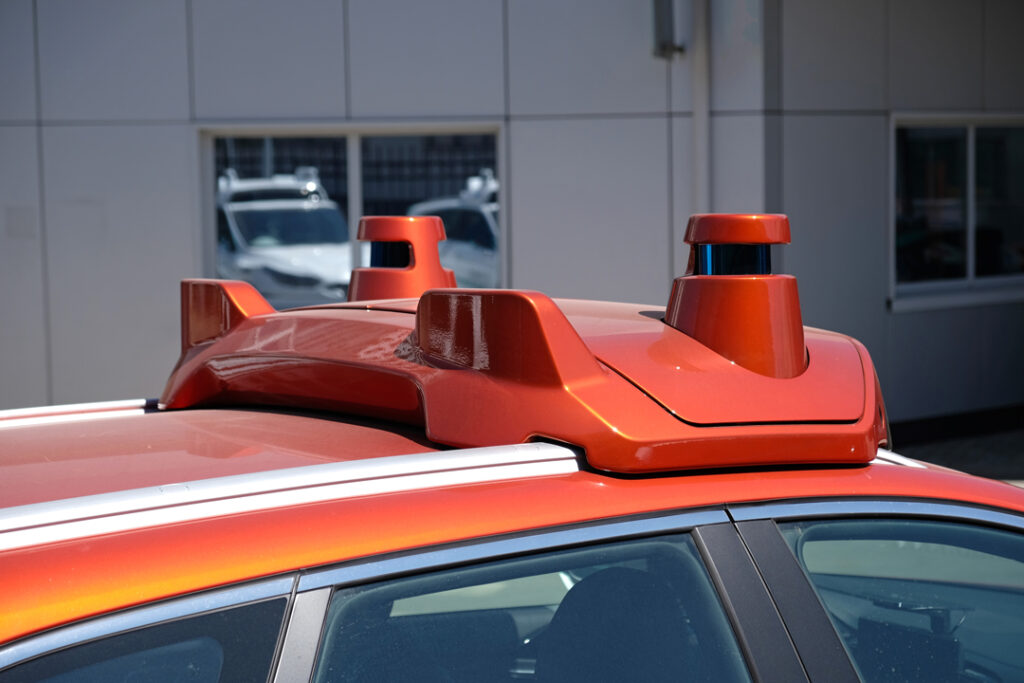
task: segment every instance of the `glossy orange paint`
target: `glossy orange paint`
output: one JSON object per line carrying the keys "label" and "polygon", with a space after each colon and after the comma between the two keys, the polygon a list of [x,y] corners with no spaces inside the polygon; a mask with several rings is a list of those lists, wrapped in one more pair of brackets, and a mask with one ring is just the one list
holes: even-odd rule
{"label": "glossy orange paint", "polygon": [[4,552],[0,556],[0,614],[0,642],[85,617],[216,586],[395,551],[626,515],[767,500],[846,497],[899,497],[944,500],[996,507],[1024,513],[1024,491],[991,481],[941,470],[876,464],[852,468],[718,473],[647,479],[618,479],[587,472],[525,480],[477,484],[352,499],[234,515]]}
{"label": "glossy orange paint", "polygon": [[[754,372],[774,378],[792,378],[802,374],[808,365],[796,279],[790,276],[764,274],[752,275],[717,275],[693,274],[693,249],[688,274],[674,281],[665,315],[665,323],[692,337],[724,357]],[[789,219],[783,215],[758,215],[706,214],[691,216],[685,238],[690,245],[753,244],[762,245],[790,243]]]}
{"label": "glossy orange paint", "polygon": [[862,417],[865,405],[864,390],[876,383],[866,372],[872,366],[867,351],[854,340],[839,334],[805,327],[806,344],[811,350],[807,371],[792,379],[777,379],[752,372],[730,361],[687,335],[663,323],[661,310],[630,304],[614,304],[577,300],[559,300],[558,304],[593,353],[601,362],[628,377],[638,387],[687,423],[702,426],[729,424],[775,423],[854,422]]}
{"label": "glossy orange paint", "polygon": [[251,410],[214,409],[206,410],[164,411],[140,415],[76,421],[4,429],[0,437],[3,455],[0,459],[0,502],[9,507],[145,487],[318,464],[438,450],[439,446],[426,440],[421,429],[357,418],[315,416]]}
{"label": "glossy orange paint", "polygon": [[353,270],[349,292],[349,301],[355,301],[417,297],[423,292],[432,288],[457,286],[453,271],[442,268],[439,257],[437,243],[446,239],[443,223],[438,216],[372,216],[361,218],[358,231],[358,239],[375,242],[404,242],[410,246],[410,264],[404,268],[358,268]]}
{"label": "glossy orange paint", "polygon": [[689,218],[683,241],[690,244],[790,244],[791,235],[788,217],[782,214],[695,214]]}
{"label": "glossy orange paint", "polygon": [[[257,316],[240,323],[227,335],[187,351],[169,381],[160,403],[169,409],[208,405],[257,404],[323,409],[422,424],[431,441],[458,447],[498,445],[547,438],[583,447],[589,463],[598,469],[628,473],[746,465],[820,462],[863,463],[871,459],[879,442],[876,378],[866,351],[854,342],[837,336],[815,336],[813,370],[790,380],[764,378],[732,364],[637,308],[627,315],[617,305],[607,305],[610,314],[602,332],[607,361],[601,362],[553,300],[535,291],[433,290],[421,296],[416,316],[384,310],[346,307],[297,310]],[[758,404],[781,406],[778,410],[756,408]],[[600,311],[589,310],[591,327]]]}
{"label": "glossy orange paint", "polygon": [[775,378],[793,378],[805,371],[807,357],[796,280],[792,276],[774,275],[691,275],[677,278],[674,282],[665,317],[666,323],[699,341],[722,356],[756,373]]}
{"label": "glossy orange paint", "polygon": [[251,317],[272,313],[276,311],[255,288],[247,282],[200,279],[189,279],[181,282],[181,338],[183,354],[200,343],[212,340],[224,335],[241,322]]}

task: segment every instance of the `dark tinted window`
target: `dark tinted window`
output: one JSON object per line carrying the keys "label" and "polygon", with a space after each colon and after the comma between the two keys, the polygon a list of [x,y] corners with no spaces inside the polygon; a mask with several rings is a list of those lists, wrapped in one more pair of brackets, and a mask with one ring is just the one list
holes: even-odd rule
{"label": "dark tinted window", "polygon": [[267,200],[284,200],[297,199],[301,200],[313,198],[322,199],[320,193],[315,192],[311,193],[308,191],[296,188],[272,188],[258,190],[240,191],[232,193],[230,197],[230,202],[243,202]]}
{"label": "dark tinted window", "polygon": [[797,522],[779,526],[811,580],[861,674],[867,683],[898,681],[1023,681],[1024,673],[1024,537],[1012,532],[947,522],[872,519],[868,520]]}
{"label": "dark tinted window", "polygon": [[300,245],[342,244],[348,241],[348,232],[346,223],[337,209],[329,207],[302,207],[267,209],[239,209],[234,211],[234,218],[245,241],[252,247],[274,247]]}
{"label": "dark tinted window", "polygon": [[540,681],[745,681],[750,679],[721,605],[689,536],[639,541],[509,560],[336,592],[332,601],[315,679],[318,683],[368,681],[506,681],[525,678]]}
{"label": "dark tinted window", "polygon": [[467,242],[485,249],[496,249],[494,236],[482,212],[478,210],[454,209],[438,213],[445,225],[446,236],[448,240]]}
{"label": "dark tinted window", "polygon": [[1024,128],[978,128],[976,138],[976,154],[977,274],[981,276],[1024,273]]}
{"label": "dark tinted window", "polygon": [[225,250],[232,252],[236,251],[236,246],[233,238],[231,234],[226,215],[223,209],[217,209],[217,233],[218,245]]}
{"label": "dark tinted window", "polygon": [[105,683],[109,682],[182,683],[247,683],[266,680],[275,650],[286,600],[278,599],[195,616],[112,636],[43,656],[0,674],[0,683]]}
{"label": "dark tinted window", "polygon": [[967,128],[899,128],[896,135],[896,232],[897,280],[903,282],[965,277],[967,273]]}

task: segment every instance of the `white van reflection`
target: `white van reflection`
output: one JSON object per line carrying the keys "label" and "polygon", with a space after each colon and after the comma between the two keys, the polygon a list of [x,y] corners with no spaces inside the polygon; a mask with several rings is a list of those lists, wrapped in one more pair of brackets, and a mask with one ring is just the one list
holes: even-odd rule
{"label": "white van reflection", "polygon": [[337,204],[328,198],[314,167],[298,167],[293,175],[282,174],[269,177],[241,179],[232,168],[218,179],[218,213],[217,224],[218,244],[217,277],[250,281],[277,309],[346,301],[352,264],[352,254],[347,224]]}
{"label": "white van reflection", "polygon": [[437,198],[412,205],[406,213],[411,216],[438,215],[444,223],[447,239],[439,244],[439,249],[442,265],[454,271],[458,285],[462,287],[494,288],[500,286],[500,273],[498,257],[498,182],[491,169],[482,169],[480,175],[469,178],[465,189],[456,197]]}

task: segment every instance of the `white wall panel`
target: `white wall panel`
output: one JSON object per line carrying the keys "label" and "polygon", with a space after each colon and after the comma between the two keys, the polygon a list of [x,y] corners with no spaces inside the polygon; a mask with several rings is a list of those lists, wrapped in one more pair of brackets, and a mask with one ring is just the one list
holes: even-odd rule
{"label": "white wall panel", "polygon": [[508,3],[509,67],[510,108],[513,115],[544,114],[588,114],[665,112],[668,106],[667,62],[653,55],[653,8],[651,2],[625,2],[621,0],[517,0]]}
{"label": "white wall panel", "polygon": [[196,117],[203,118],[341,117],[345,115],[345,60],[343,4],[340,0],[195,0],[192,6]]}
{"label": "white wall panel", "polygon": [[502,6],[501,0],[439,0],[431,2],[408,2],[404,0],[349,0],[352,115],[357,117],[372,116],[434,116],[501,115],[505,112]]}
{"label": "white wall panel", "polygon": [[893,359],[889,369],[889,381],[882,380],[890,418],[897,421],[933,417],[980,409],[985,405],[986,383],[982,373],[982,359],[979,350],[983,337],[984,312],[977,308],[957,308],[948,310],[894,314],[891,319]]}
{"label": "white wall panel", "polygon": [[765,108],[765,49],[763,11],[763,0],[715,0],[710,2],[711,12],[710,22],[711,40],[711,107],[713,111],[759,111]]}
{"label": "white wall panel", "polygon": [[188,126],[54,127],[44,129],[44,147],[53,359],[54,400],[58,403],[158,395],[179,352],[179,279],[202,274],[198,252],[197,141]]}
{"label": "white wall panel", "polygon": [[152,0],[145,2],[130,0],[38,0],[38,14],[42,115],[45,120],[165,120],[188,119],[189,113],[186,4],[178,0]]}
{"label": "white wall panel", "polygon": [[35,54],[32,0],[4,0],[0,5],[0,121],[26,121],[36,119]]}
{"label": "white wall panel", "polygon": [[0,293],[0,386],[0,409],[47,404],[47,375],[44,272],[43,266],[42,231],[40,223],[36,128],[28,126],[0,126]]}
{"label": "white wall panel", "polygon": [[1020,404],[1022,400],[1021,384],[1024,378],[1024,303],[987,306],[982,308],[982,325],[980,329],[980,342],[974,353],[980,356],[982,383],[981,392],[975,409]]}
{"label": "white wall panel", "polygon": [[510,125],[511,145],[510,169],[512,286],[542,290],[549,295],[662,304],[667,300],[672,275],[667,247],[670,240],[667,120],[628,118],[514,122]]}
{"label": "white wall panel", "polygon": [[889,94],[890,106],[897,110],[962,109],[980,109],[982,105],[982,45],[983,39],[982,20],[984,3],[973,0],[900,0],[889,3]]}
{"label": "white wall panel", "polygon": [[1019,0],[988,0],[985,4],[984,61],[984,104],[987,109],[1024,109],[1024,42],[1020,33],[1024,27],[1024,3]]}
{"label": "white wall panel", "polygon": [[847,333],[860,339],[870,350],[884,383],[888,379],[889,357],[886,300],[888,293],[887,139],[888,127],[884,116],[832,116],[786,115],[783,122],[783,206],[791,221],[792,243],[784,249],[785,272],[797,276],[804,324]]}
{"label": "white wall panel", "polygon": [[672,113],[690,112],[692,108],[692,81],[693,75],[691,66],[692,60],[685,55],[674,57],[670,65],[671,99],[670,105]]}
{"label": "white wall panel", "polygon": [[[674,35],[677,43],[683,46],[684,52],[673,56],[669,61],[670,97],[670,107],[672,112],[688,112],[692,110],[693,104],[692,100],[694,53],[700,47],[697,42],[694,4],[693,0],[674,0]],[[705,45],[704,49],[709,51],[709,45]],[[701,40],[708,41],[707,35]],[[709,54],[704,58],[709,60]]]}
{"label": "white wall panel", "polygon": [[818,0],[784,0],[782,7],[782,81],[784,109],[847,110],[883,109],[886,104],[886,26],[888,18],[885,0],[832,0],[824,4]]}
{"label": "white wall panel", "polygon": [[746,115],[720,115],[711,117],[711,211],[730,213],[764,212],[766,200],[765,189],[765,118],[758,114]]}

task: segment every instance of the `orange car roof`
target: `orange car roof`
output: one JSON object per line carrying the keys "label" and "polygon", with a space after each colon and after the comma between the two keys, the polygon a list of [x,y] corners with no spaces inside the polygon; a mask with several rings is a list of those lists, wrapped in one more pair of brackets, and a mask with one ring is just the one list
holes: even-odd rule
{"label": "orange car roof", "polygon": [[0,460],[0,497],[4,508],[137,488],[310,465],[437,450],[441,447],[426,440],[420,429],[365,419],[251,410],[228,409],[179,411],[146,411],[145,401],[77,406],[54,414],[54,408],[0,413],[0,438],[3,444],[3,456]]}
{"label": "orange car roof", "polygon": [[[216,586],[400,550],[632,514],[728,505],[747,501],[869,496],[939,499],[1024,511],[1024,492],[1007,485],[933,468],[894,465],[881,460],[870,465],[845,468],[705,473],[655,478],[614,478],[559,465],[547,475],[531,477],[491,475],[492,479],[445,486],[428,480],[401,493],[351,496],[194,519],[0,551],[0,575],[5,589],[0,596],[0,641],[99,613]],[[449,472],[475,470],[484,473],[495,467],[482,464],[456,469],[449,463]]]}

